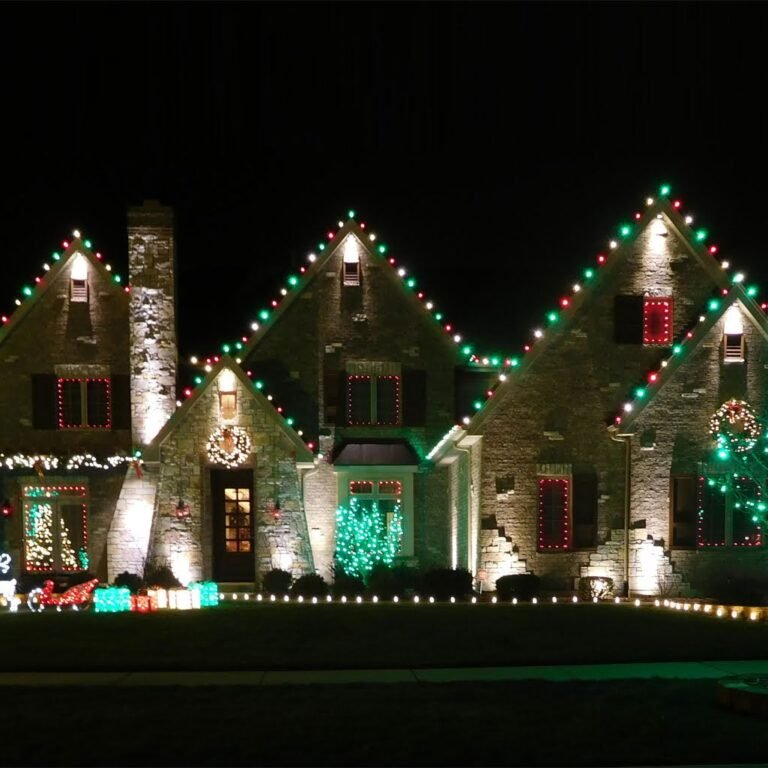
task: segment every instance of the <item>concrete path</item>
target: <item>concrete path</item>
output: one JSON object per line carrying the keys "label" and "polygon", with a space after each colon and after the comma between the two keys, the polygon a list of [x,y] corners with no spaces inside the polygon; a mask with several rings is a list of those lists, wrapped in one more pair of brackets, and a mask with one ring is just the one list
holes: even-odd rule
{"label": "concrete path", "polygon": [[741,661],[673,662],[587,665],[500,667],[407,669],[313,670],[258,671],[92,672],[36,672],[0,673],[0,687],[97,686],[126,686],[130,687],[171,686],[201,687],[212,686],[265,686],[298,685],[484,682],[535,680],[559,682],[570,681],[605,681],[629,679],[717,679],[728,676],[748,674],[768,674],[768,660]]}

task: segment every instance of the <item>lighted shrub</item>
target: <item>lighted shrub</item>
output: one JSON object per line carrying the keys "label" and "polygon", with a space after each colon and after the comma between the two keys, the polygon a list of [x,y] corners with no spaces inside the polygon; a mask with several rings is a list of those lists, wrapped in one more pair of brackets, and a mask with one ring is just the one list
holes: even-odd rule
{"label": "lighted shrub", "polygon": [[515,597],[519,600],[528,601],[538,596],[540,588],[540,581],[539,577],[533,574],[518,574],[503,576],[496,580],[496,589],[498,597],[503,600],[510,600]]}
{"label": "lighted shrub", "polygon": [[609,597],[613,594],[614,588],[614,582],[612,578],[604,577],[591,576],[579,578],[579,598],[582,600],[592,600],[593,598],[604,599]]}
{"label": "lighted shrub", "polygon": [[286,594],[290,591],[293,578],[291,573],[281,569],[272,569],[263,575],[261,582],[262,586],[262,590],[270,594]]}
{"label": "lighted shrub", "polygon": [[325,597],[329,591],[329,586],[325,580],[318,574],[308,574],[301,577],[294,582],[291,588],[292,594],[304,597]]}

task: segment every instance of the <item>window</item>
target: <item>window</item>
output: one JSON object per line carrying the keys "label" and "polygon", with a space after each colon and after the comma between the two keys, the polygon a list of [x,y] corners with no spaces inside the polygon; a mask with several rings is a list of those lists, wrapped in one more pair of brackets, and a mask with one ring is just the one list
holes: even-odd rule
{"label": "window", "polygon": [[352,498],[357,499],[357,504],[368,509],[376,502],[379,509],[383,512],[389,526],[397,504],[399,505],[402,522],[402,538],[398,557],[411,557],[414,553],[414,515],[413,492],[413,472],[417,468],[406,469],[399,467],[386,467],[378,466],[359,466],[342,468],[338,472],[338,494],[339,504],[348,505]]}
{"label": "window", "polygon": [[237,487],[224,489],[225,548],[228,553],[252,551],[253,533],[250,492],[250,488]]}
{"label": "window", "polygon": [[397,509],[402,513],[402,482],[398,480],[352,480],[349,485],[349,493],[350,499],[355,498],[360,508],[370,511],[375,503],[379,511],[383,514],[387,528],[391,525],[393,517]]}
{"label": "window", "polygon": [[380,363],[364,364],[352,363],[347,366],[347,379],[346,396],[348,425],[394,426],[401,424],[401,378],[398,364]]}
{"label": "window", "polygon": [[570,477],[544,477],[539,479],[538,549],[542,551],[565,550],[569,549],[571,539],[570,524]]}
{"label": "window", "polygon": [[723,336],[724,354],[723,359],[724,363],[742,363],[745,359],[745,350],[742,315],[738,305],[732,305],[726,312],[724,320],[724,332]]}
{"label": "window", "polygon": [[759,488],[752,479],[745,477],[730,478],[723,476],[706,478],[700,475],[698,483],[698,512],[697,545],[702,548],[731,546],[740,547],[760,547],[763,543],[760,525],[753,520],[753,512],[750,507],[752,500],[760,501],[761,495]]}
{"label": "window", "polygon": [[643,306],[643,345],[668,345],[672,344],[673,326],[673,299],[669,297],[653,297],[645,296]]}
{"label": "window", "polygon": [[234,419],[237,413],[237,387],[235,374],[231,370],[224,368],[219,376],[218,385],[220,413],[223,420],[229,420]]}
{"label": "window", "polygon": [[344,243],[343,256],[343,284],[346,286],[356,286],[360,285],[360,252],[357,240],[354,235],[349,235]]}
{"label": "window", "polygon": [[696,546],[697,536],[697,512],[696,477],[692,476],[676,476],[672,478],[671,497],[671,535],[672,547],[681,548],[692,548]]}
{"label": "window", "polygon": [[107,429],[111,428],[110,397],[110,380],[106,378],[90,379],[58,378],[57,382],[58,392],[58,426],[63,429],[76,428],[100,428]]}
{"label": "window", "polygon": [[87,488],[81,485],[54,485],[50,486],[23,486],[24,565],[27,572],[51,572],[55,571],[76,572],[88,569]]}
{"label": "window", "polygon": [[87,260],[82,254],[78,253],[73,260],[70,276],[70,301],[75,302],[88,302],[88,285],[87,281],[88,273],[88,264]]}

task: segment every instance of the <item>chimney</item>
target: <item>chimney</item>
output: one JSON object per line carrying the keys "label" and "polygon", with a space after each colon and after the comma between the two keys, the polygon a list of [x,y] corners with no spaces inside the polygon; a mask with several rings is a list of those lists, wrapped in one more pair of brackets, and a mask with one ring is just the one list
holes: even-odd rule
{"label": "chimney", "polygon": [[133,445],[142,449],[152,440],[176,409],[177,340],[176,336],[174,215],[172,209],[155,201],[145,201],[142,206],[128,208],[128,245],[130,289],[130,312],[131,416]]}

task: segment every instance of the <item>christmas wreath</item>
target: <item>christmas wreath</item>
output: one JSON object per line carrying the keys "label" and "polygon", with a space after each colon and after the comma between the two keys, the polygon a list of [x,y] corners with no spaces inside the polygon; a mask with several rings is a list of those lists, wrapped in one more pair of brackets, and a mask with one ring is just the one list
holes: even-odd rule
{"label": "christmas wreath", "polygon": [[233,468],[239,466],[247,460],[251,453],[251,442],[247,433],[243,428],[235,426],[219,427],[209,438],[207,444],[207,452],[210,463],[222,465],[228,468]]}
{"label": "christmas wreath", "polygon": [[710,420],[710,431],[717,444],[718,448],[731,450],[735,452],[745,452],[751,450],[760,438],[762,430],[753,408],[744,401],[732,399],[724,403],[713,415]]}

